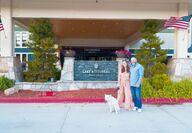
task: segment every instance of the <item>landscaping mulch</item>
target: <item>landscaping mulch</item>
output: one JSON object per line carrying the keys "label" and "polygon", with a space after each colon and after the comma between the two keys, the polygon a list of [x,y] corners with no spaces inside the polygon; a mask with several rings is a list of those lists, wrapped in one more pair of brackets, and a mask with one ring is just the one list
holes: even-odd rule
{"label": "landscaping mulch", "polygon": [[[53,92],[56,94],[52,96],[41,95],[42,92],[36,91],[25,90],[21,90],[17,93],[15,93],[9,96],[4,95],[4,94],[1,90],[0,94],[0,98],[37,98],[44,97],[61,98],[104,98],[104,94],[110,94],[114,96],[115,97],[116,97],[117,91],[116,89],[83,89],[79,90],[66,91],[58,92]],[[43,93],[45,93],[44,91]]]}
{"label": "landscaping mulch", "polygon": [[67,91],[57,92],[53,92],[53,96],[46,96],[46,92],[42,92],[26,90],[21,90],[17,93],[15,93],[9,96],[4,95],[4,93],[2,92],[0,92],[0,103],[78,103],[89,102],[87,103],[96,102],[105,102],[104,99],[104,94],[110,94],[116,97],[117,91],[116,89],[82,89],[80,90]]}

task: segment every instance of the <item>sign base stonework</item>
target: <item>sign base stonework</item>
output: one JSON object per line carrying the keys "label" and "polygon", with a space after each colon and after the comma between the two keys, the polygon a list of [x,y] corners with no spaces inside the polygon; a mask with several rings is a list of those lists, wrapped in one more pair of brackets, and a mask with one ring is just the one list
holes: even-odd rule
{"label": "sign base stonework", "polygon": [[64,64],[63,68],[61,72],[61,76],[60,81],[73,81],[74,79],[74,59],[76,58],[72,57],[65,57],[64,60]]}
{"label": "sign base stonework", "polygon": [[188,58],[174,58],[170,60],[168,64],[169,71],[169,75],[171,79],[171,80],[175,81],[179,81],[185,79],[192,80],[192,59]]}
{"label": "sign base stonework", "polygon": [[10,79],[12,79],[18,81],[22,81],[22,68],[20,60],[15,57],[0,57],[0,76],[4,76],[3,75]]}
{"label": "sign base stonework", "polygon": [[71,90],[90,89],[98,89],[115,88],[118,86],[117,85],[118,65],[119,61],[75,61],[74,57],[65,57],[64,64],[64,66],[62,70],[60,81],[57,82],[57,86],[56,90],[59,91]]}

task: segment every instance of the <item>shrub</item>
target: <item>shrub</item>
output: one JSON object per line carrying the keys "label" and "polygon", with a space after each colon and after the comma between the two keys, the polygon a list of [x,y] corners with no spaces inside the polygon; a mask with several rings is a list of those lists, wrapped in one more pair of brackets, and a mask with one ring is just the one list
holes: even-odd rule
{"label": "shrub", "polygon": [[170,91],[172,92],[171,97],[176,98],[192,98],[192,81],[186,80],[181,80],[183,81],[173,83],[170,89],[171,89]]}
{"label": "shrub", "polygon": [[51,22],[47,19],[42,18],[40,19],[33,20],[29,27],[30,37],[29,36],[30,41],[26,44],[29,49],[34,53],[33,56],[33,60],[27,62],[28,66],[28,70],[26,73],[26,80],[31,82],[36,81],[44,82],[49,80],[51,76],[52,77],[53,77],[56,70],[56,64],[58,60],[58,58],[56,54],[57,50],[57,48],[55,44],[54,34],[52,30],[52,26]]}
{"label": "shrub", "polygon": [[142,97],[145,98],[154,97],[155,96],[155,92],[148,79],[143,79],[142,87],[142,91],[141,94],[142,92]]}
{"label": "shrub", "polygon": [[158,74],[167,74],[168,72],[168,68],[166,64],[158,62],[159,63],[157,63],[153,66],[152,67],[150,71],[152,76],[154,76]]}
{"label": "shrub", "polygon": [[164,86],[172,84],[171,83],[171,81],[169,77],[165,74],[159,74],[155,75],[155,76],[151,78],[151,84],[155,90],[159,90],[164,88]]}
{"label": "shrub", "polygon": [[56,81],[59,80],[60,80],[61,74],[61,70],[57,69],[57,71],[55,71],[54,75],[56,76],[54,77]]}
{"label": "shrub", "polygon": [[4,90],[12,87],[13,85],[14,87],[14,81],[9,79],[8,78],[4,76],[0,76],[0,90]]}
{"label": "shrub", "polygon": [[[183,80],[179,82],[172,82],[169,78],[169,77],[163,74],[161,75],[157,75],[152,78],[152,81],[148,80],[150,79],[145,79],[143,80],[142,91],[142,97],[145,98],[171,98],[178,99],[183,98],[188,99],[192,98],[192,81],[188,80]],[[150,84],[152,83],[153,85]]]}
{"label": "shrub", "polygon": [[[161,26],[161,21],[157,20],[145,20],[144,22],[144,26],[142,27],[141,32],[142,37],[144,40],[139,50],[136,50],[136,53],[135,53],[138,60],[143,66],[145,69],[145,77],[150,78],[154,76],[158,70],[155,68],[162,67],[160,70],[161,71],[165,71],[164,74],[166,72],[167,68],[166,68],[164,63],[167,57],[167,50],[162,50],[161,47],[164,43],[157,35],[156,33],[158,33]],[[152,69],[156,69],[156,71],[152,73]]]}

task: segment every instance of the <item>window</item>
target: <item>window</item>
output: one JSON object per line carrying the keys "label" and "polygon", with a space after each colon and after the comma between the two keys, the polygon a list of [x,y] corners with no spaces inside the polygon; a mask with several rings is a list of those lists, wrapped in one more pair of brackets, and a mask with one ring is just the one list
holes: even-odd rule
{"label": "window", "polygon": [[22,62],[26,62],[27,61],[26,58],[26,54],[23,54],[22,57]]}
{"label": "window", "polygon": [[18,39],[16,39],[16,47],[21,47],[21,41]]}
{"label": "window", "polygon": [[20,54],[16,54],[16,58],[21,59],[20,56]]}
{"label": "window", "polygon": [[22,35],[22,46],[25,47],[26,47],[27,39],[28,41],[28,36],[27,32],[23,32]]}
{"label": "window", "polygon": [[15,45],[17,47],[26,47],[26,44],[29,38],[29,33],[26,31],[16,31],[15,34],[15,42],[16,40]]}
{"label": "window", "polygon": [[16,47],[21,47],[21,36],[20,32],[16,32],[16,37],[15,35],[16,39],[15,38],[16,41]]}
{"label": "window", "polygon": [[26,65],[27,58],[27,54],[22,54],[22,62],[21,60],[22,64],[22,68],[24,72],[25,71],[27,70],[27,63]]}

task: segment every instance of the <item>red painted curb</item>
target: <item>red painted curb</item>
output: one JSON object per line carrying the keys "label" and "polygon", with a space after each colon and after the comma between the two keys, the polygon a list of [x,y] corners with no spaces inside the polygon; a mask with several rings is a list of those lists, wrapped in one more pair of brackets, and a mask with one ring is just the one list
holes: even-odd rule
{"label": "red painted curb", "polygon": [[[102,98],[54,98],[50,97],[48,98],[0,98],[0,103],[103,103],[106,101]],[[162,98],[150,98],[146,99],[142,99],[142,102],[145,104],[177,104],[188,103],[192,103],[192,99],[178,99]]]}
{"label": "red painted curb", "polygon": [[105,102],[104,99],[92,99],[86,98],[82,99],[78,98],[79,99],[75,98],[0,98],[0,103],[101,103]]}

